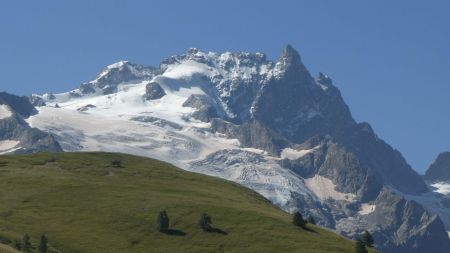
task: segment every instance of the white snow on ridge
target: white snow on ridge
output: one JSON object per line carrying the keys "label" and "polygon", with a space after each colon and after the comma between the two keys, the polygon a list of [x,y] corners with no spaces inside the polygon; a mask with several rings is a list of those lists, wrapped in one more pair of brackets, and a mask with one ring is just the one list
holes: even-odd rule
{"label": "white snow on ridge", "polygon": [[3,119],[8,118],[12,116],[12,112],[8,105],[0,105],[0,119]]}
{"label": "white snow on ridge", "polygon": [[169,65],[168,69],[164,72],[162,76],[169,78],[176,79],[184,78],[193,76],[195,74],[199,74],[210,75],[212,71],[211,68],[204,64],[196,62],[196,61],[189,60],[179,64],[173,65]]}
{"label": "white snow on ridge", "polygon": [[315,176],[311,178],[305,179],[305,184],[308,189],[312,191],[320,200],[325,200],[330,198],[336,200],[340,200],[352,202],[356,201],[357,197],[355,194],[338,192],[335,188],[336,187],[333,182],[329,179],[319,175],[315,175]]}
{"label": "white snow on ridge", "polygon": [[283,159],[287,158],[285,159],[295,160],[300,158],[312,152],[318,148],[320,147],[318,146],[315,147],[311,149],[297,150],[289,148],[286,148],[282,150],[281,154],[281,158]]}
{"label": "white snow on ridge", "polygon": [[107,66],[108,69],[117,68],[119,68],[123,66],[129,62],[127,61],[120,61],[118,62],[117,62]]}

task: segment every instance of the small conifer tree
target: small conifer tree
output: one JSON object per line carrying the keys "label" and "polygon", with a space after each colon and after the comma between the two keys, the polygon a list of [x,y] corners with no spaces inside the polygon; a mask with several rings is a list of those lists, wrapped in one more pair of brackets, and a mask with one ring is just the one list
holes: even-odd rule
{"label": "small conifer tree", "polygon": [[42,235],[40,239],[40,241],[38,249],[39,253],[47,253],[48,249],[48,238],[44,235]]}
{"label": "small conifer tree", "polygon": [[294,225],[299,227],[306,228],[306,224],[307,224],[306,220],[303,219],[303,217],[300,212],[299,213],[298,211],[294,213],[293,218],[293,223]]}
{"label": "small conifer tree", "polygon": [[202,213],[200,217],[200,219],[199,224],[202,230],[206,232],[211,231],[212,227],[211,226],[212,222],[212,218],[207,214],[206,213]]}
{"label": "small conifer tree", "polygon": [[157,227],[158,231],[163,232],[168,230],[169,228],[169,217],[166,211],[167,210],[162,210],[164,211],[160,211],[157,217]]}
{"label": "small conifer tree", "polygon": [[356,240],[355,249],[355,253],[368,253],[367,249],[364,243],[361,238],[359,238]]}
{"label": "small conifer tree", "polygon": [[361,239],[364,244],[365,244],[365,246],[372,248],[374,244],[374,239],[370,232],[369,232],[366,230],[363,234]]}

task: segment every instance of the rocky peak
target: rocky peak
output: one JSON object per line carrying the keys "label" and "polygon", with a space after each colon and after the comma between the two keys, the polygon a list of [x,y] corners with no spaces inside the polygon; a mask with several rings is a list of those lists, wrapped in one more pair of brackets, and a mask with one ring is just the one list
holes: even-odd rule
{"label": "rocky peak", "polygon": [[0,92],[0,104],[4,104],[9,106],[12,110],[16,112],[25,118],[30,116],[35,113],[36,113],[36,109],[34,107],[31,103],[28,97],[20,97],[4,92]]}
{"label": "rocky peak", "polygon": [[99,92],[104,95],[106,95],[117,92],[117,85],[128,82],[142,80],[150,79],[159,71],[153,67],[130,63],[129,61],[119,61],[119,62],[109,65],[98,75],[96,79],[90,82],[81,84],[79,89],[70,93],[75,97],[81,96],[87,94],[93,94]]}
{"label": "rocky peak", "polygon": [[288,64],[292,64],[301,63],[301,58],[299,54],[291,45],[286,45],[288,46],[285,46],[282,53],[281,60],[282,60]]}
{"label": "rocky peak", "polygon": [[291,72],[293,72],[299,74],[304,74],[309,75],[309,73],[306,69],[301,60],[300,54],[290,45],[287,45],[283,50],[280,58],[277,63],[276,62],[274,73],[275,71],[275,77],[280,77]]}
{"label": "rocky peak", "polygon": [[449,181],[450,179],[450,152],[444,152],[440,154],[439,154],[435,161],[433,163],[426,172],[425,177],[427,180],[434,181]]}

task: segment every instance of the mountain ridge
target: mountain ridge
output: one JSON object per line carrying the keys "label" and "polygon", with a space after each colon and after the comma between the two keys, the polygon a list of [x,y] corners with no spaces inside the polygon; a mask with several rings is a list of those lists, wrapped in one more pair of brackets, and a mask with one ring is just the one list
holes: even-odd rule
{"label": "mountain ridge", "polygon": [[[378,137],[368,123],[357,123],[353,118],[338,89],[329,77],[321,73],[315,80],[301,61],[300,54],[290,46],[286,46],[277,62],[268,61],[263,53],[214,53],[191,49],[185,54],[170,57],[162,61],[158,68],[123,62],[107,66],[95,80],[81,85],[79,89],[67,93],[36,96],[47,105],[38,107],[38,113],[27,120],[29,124],[54,134],[65,151],[117,151],[148,156],[171,162],[186,169],[235,181],[259,192],[287,211],[301,210],[319,218],[319,223],[353,237],[366,227],[360,225],[370,221],[373,233],[382,237],[397,231],[399,227],[385,226],[381,216],[372,217],[371,213],[359,211],[364,207],[372,205],[382,196],[386,188],[393,189],[391,198],[381,198],[384,202],[394,198],[407,206],[414,206],[411,196],[417,199],[430,192],[426,183],[408,164],[401,154]],[[415,242],[425,242],[437,252],[443,252],[449,238],[440,244],[425,235],[445,233],[445,226],[416,219],[429,211],[414,207],[416,211],[397,218],[411,221],[411,226],[422,228],[420,234],[404,233],[402,238],[391,238],[381,247],[384,252],[420,252],[421,248]],[[56,116],[59,122],[50,122]]]}

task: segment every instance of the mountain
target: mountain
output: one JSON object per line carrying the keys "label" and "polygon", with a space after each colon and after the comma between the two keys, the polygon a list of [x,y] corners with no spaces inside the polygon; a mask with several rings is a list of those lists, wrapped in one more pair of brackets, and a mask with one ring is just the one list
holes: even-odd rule
{"label": "mountain", "polygon": [[[298,52],[292,46],[286,46],[276,62],[267,59],[266,54],[241,52],[231,53],[203,52],[195,48],[189,49],[187,53],[170,57],[162,61],[159,67],[143,66],[124,61],[107,66],[95,80],[83,84],[77,89],[65,93],[37,95],[32,97],[38,112],[25,120],[28,124],[53,135],[64,151],[106,151],[121,152],[151,157],[172,163],[184,169],[218,177],[237,182],[258,192],[289,213],[298,210],[317,218],[319,224],[353,238],[368,228],[376,236],[378,248],[384,252],[423,252],[424,246],[434,253],[446,252],[450,243],[445,231],[450,229],[450,223],[444,222],[446,216],[427,207],[425,202],[434,199],[434,193],[421,176],[412,169],[400,153],[378,137],[369,124],[356,122],[331,78],[321,73],[316,79],[308,72]],[[386,223],[386,219],[398,221]]]}
{"label": "mountain", "polygon": [[[188,253],[215,252],[310,252],[324,252],[337,253],[352,252],[355,243],[330,231],[308,224],[309,231],[293,226],[291,216],[273,205],[266,199],[255,192],[228,181],[181,170],[169,164],[151,159],[115,153],[63,153],[58,154],[9,155],[0,157],[0,168],[2,180],[9,183],[0,184],[0,238],[6,238],[12,241],[21,239],[24,233],[29,233],[32,238],[38,238],[43,232],[47,235],[51,248],[57,252],[151,252],[184,252]],[[156,215],[163,209],[167,210],[170,220],[171,232],[167,234],[156,231]],[[216,232],[203,232],[198,225],[200,214],[205,212],[210,215]],[[112,161],[121,160],[120,166],[113,166]]]}
{"label": "mountain", "polygon": [[445,152],[440,154],[439,154],[435,161],[434,162],[429,168],[426,172],[425,176],[426,180],[431,181],[450,181],[450,152]]}
{"label": "mountain", "polygon": [[410,199],[415,201],[420,204],[430,213],[434,214],[439,215],[448,231],[450,228],[450,180],[449,174],[450,168],[450,152],[445,152],[440,154],[439,154],[435,161],[431,164],[429,168],[426,172],[424,176],[430,190],[428,193],[425,193],[418,196],[406,196]]}
{"label": "mountain", "polygon": [[11,153],[31,153],[48,151],[53,152],[60,152],[62,150],[51,134],[31,127],[24,120],[38,112],[27,97],[19,97],[4,92],[0,92],[0,154]]}

